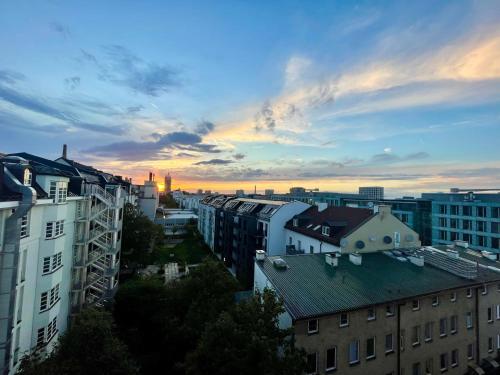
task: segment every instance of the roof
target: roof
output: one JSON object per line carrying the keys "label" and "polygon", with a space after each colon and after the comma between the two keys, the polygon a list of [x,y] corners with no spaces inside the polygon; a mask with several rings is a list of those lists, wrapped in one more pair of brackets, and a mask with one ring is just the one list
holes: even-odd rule
{"label": "roof", "polygon": [[400,300],[411,299],[416,297],[440,292],[446,290],[477,285],[500,280],[500,273],[483,268],[479,270],[477,278],[473,280],[466,279],[427,264],[422,267],[417,266],[407,261],[403,262],[379,252],[362,255],[362,265],[358,266],[350,262],[348,254],[338,258],[338,267],[333,267],[325,263],[325,254],[294,255],[281,257],[287,264],[287,270],[281,270],[274,267],[272,261],[280,257],[268,257],[262,262],[255,262],[273,285],[278,295],[283,298],[286,309],[294,319],[322,316]]}
{"label": "roof", "polygon": [[[432,247],[443,251],[450,250],[454,250],[458,252],[460,257],[471,261],[476,262],[484,266],[491,267],[500,268],[500,262],[495,260],[491,260],[484,256],[485,252],[480,251],[469,248],[465,248],[460,246],[448,245],[433,245]],[[496,253],[492,253],[490,254],[496,255]]]}
{"label": "roof", "polygon": [[[328,207],[320,212],[318,206],[312,206],[294,218],[299,218],[298,226],[293,226],[293,219],[287,222],[285,228],[298,233],[326,242],[330,243],[336,246],[340,246],[340,240],[374,215],[370,209],[346,207]],[[323,235],[321,225],[330,226],[330,236]]]}

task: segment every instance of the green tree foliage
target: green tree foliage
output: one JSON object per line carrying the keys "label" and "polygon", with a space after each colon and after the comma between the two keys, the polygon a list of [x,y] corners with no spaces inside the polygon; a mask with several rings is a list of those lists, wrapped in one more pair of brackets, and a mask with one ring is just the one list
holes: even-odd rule
{"label": "green tree foliage", "polygon": [[165,195],[160,195],[159,199],[159,203],[165,207],[166,208],[178,208],[178,204],[177,203],[173,198],[171,194],[163,194]]}
{"label": "green tree foliage", "polygon": [[237,283],[222,265],[212,260],[207,259],[187,277],[177,282],[164,286],[158,281],[150,280],[133,280],[121,286],[117,294],[114,309],[114,315],[124,340],[141,366],[142,374],[157,374],[160,367],[168,374],[184,373],[184,363],[186,353],[195,349],[199,338],[208,323],[216,320],[220,314],[233,306],[234,294],[238,288]]}
{"label": "green tree foliage", "polygon": [[221,313],[217,319],[206,325],[204,332],[200,339],[196,349],[188,355],[186,367],[188,375],[205,374],[216,374],[225,375],[235,374],[246,375],[263,374],[275,375],[302,374],[305,367],[305,353],[301,350],[294,349],[290,337],[290,331],[278,328],[278,317],[284,310],[282,302],[277,299],[275,294],[269,290],[265,290],[263,294],[258,293],[250,300],[239,304],[227,311]]}
{"label": "green tree foliage", "polygon": [[164,231],[161,225],[155,224],[138,209],[131,204],[127,203],[124,208],[122,235],[122,263],[135,262],[143,264],[147,264],[149,259],[149,254],[153,247],[164,239]]}
{"label": "green tree foliage", "polygon": [[133,375],[140,374],[134,362],[130,357],[126,346],[117,338],[110,313],[89,309],[83,311],[77,318],[71,328],[63,335],[55,348],[49,356],[42,360],[37,353],[23,358],[18,374],[23,375],[85,375],[89,374],[98,375]]}

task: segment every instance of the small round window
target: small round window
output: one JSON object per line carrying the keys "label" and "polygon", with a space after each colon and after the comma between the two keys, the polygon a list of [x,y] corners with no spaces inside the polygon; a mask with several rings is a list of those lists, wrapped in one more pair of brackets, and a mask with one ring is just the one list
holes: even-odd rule
{"label": "small round window", "polygon": [[387,235],[386,237],[385,235],[383,239],[384,243],[389,244],[392,242],[392,238],[391,237]]}
{"label": "small round window", "polygon": [[365,243],[362,241],[360,240],[356,242],[356,248],[361,249],[363,249],[365,247]]}

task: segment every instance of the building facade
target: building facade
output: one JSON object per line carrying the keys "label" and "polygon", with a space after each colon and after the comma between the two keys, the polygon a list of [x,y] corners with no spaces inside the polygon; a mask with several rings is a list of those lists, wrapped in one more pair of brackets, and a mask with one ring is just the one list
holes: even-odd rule
{"label": "building facade", "polygon": [[342,374],[429,374],[442,373],[461,374],[470,373],[485,374],[480,367],[494,366],[500,344],[500,263],[483,258],[479,264],[462,256],[461,251],[426,247],[418,250],[405,250],[364,254],[360,257],[350,254],[334,257],[318,254],[265,258],[256,262],[255,273],[255,289],[271,288],[283,299],[286,311],[280,318],[280,325],[293,328],[294,344],[307,352],[307,374],[328,374],[335,371]]}
{"label": "building facade", "polygon": [[87,306],[101,306],[112,298],[117,288],[120,257],[123,206],[131,187],[129,182],[75,162],[64,157],[52,161],[24,153],[4,156],[0,161],[0,374],[12,374],[16,372],[21,357],[35,350],[43,354],[51,351],[57,339],[67,328],[72,316]]}
{"label": "building facade", "polygon": [[172,178],[168,172],[166,177],[165,175],[165,183],[164,181],[165,187],[165,193],[168,194],[172,192]]}
{"label": "building facade", "polygon": [[152,221],[155,219],[157,210],[159,206],[159,192],[157,183],[153,179],[151,172],[149,175],[149,180],[145,181],[143,185],[136,186],[139,191],[138,202],[138,206],[144,215],[148,217]]}
{"label": "building facade", "polygon": [[370,186],[368,187],[359,187],[358,191],[360,195],[369,199],[379,200],[384,199],[384,187],[376,186]]}
{"label": "building facade", "polygon": [[490,194],[469,192],[467,193],[428,193],[422,194],[422,198],[432,200],[432,244],[450,244],[457,240],[461,240],[467,242],[473,249],[490,251],[500,255],[500,194]]}

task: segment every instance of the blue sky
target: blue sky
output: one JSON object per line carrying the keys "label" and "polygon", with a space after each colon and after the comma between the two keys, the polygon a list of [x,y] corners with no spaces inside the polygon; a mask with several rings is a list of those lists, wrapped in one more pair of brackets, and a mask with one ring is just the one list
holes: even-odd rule
{"label": "blue sky", "polygon": [[199,187],[228,192],[237,187],[284,190],[293,185],[340,191],[355,191],[359,185],[384,185],[392,196],[461,187],[498,187],[500,183],[500,27],[500,3],[495,1],[415,2],[282,1],[247,1],[187,2],[147,1],[66,2],[54,1],[2,1],[0,10],[0,152],[28,151],[52,158],[58,157],[63,143],[69,144],[70,157],[141,181],[151,169],[158,175],[171,172],[176,187],[191,189]]}

